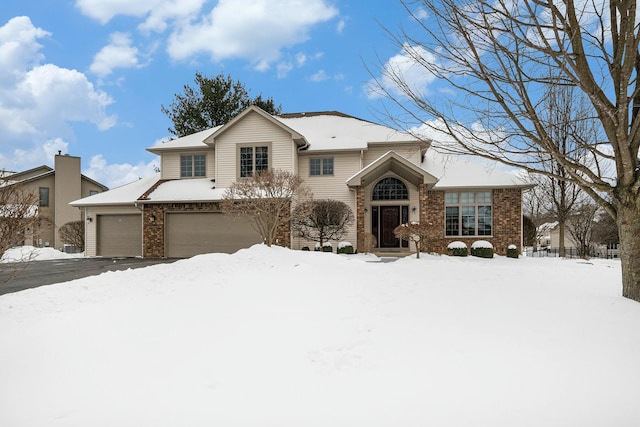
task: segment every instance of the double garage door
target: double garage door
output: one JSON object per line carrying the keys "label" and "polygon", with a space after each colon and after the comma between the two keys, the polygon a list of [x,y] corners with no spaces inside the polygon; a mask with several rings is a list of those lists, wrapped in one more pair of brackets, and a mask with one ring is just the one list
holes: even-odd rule
{"label": "double garage door", "polygon": [[239,219],[218,213],[201,212],[197,213],[176,212],[166,214],[165,221],[165,257],[188,257],[199,254],[214,252],[231,253],[263,241],[247,220]]}

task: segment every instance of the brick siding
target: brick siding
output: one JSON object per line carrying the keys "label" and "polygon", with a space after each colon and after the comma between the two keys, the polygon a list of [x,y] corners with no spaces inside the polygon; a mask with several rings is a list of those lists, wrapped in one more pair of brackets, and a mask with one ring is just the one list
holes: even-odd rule
{"label": "brick siding", "polygon": [[520,188],[498,189],[493,189],[493,223],[492,236],[456,237],[445,237],[444,191],[426,191],[420,188],[420,221],[427,221],[431,226],[432,231],[427,241],[423,243],[422,248],[425,252],[446,253],[448,244],[454,241],[462,241],[470,248],[472,243],[478,240],[487,240],[494,246],[495,253],[505,255],[509,245],[514,244],[520,248],[522,236],[521,231],[522,212],[521,207],[522,190]]}

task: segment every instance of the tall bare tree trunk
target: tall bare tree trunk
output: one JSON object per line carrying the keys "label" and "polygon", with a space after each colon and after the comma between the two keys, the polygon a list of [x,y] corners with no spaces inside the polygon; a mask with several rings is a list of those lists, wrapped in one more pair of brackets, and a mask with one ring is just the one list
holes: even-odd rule
{"label": "tall bare tree trunk", "polygon": [[559,257],[565,257],[565,225],[564,218],[563,220],[559,222]]}
{"label": "tall bare tree trunk", "polygon": [[619,207],[617,221],[619,233],[623,289],[623,296],[634,300],[640,302],[640,197],[636,197],[636,200],[632,202]]}

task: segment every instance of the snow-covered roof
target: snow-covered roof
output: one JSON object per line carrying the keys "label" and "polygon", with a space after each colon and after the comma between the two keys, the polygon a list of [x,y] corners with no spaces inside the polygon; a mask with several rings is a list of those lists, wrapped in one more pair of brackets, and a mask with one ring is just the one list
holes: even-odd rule
{"label": "snow-covered roof", "polygon": [[415,138],[406,133],[399,132],[391,128],[335,112],[325,113],[305,113],[285,115],[276,119],[304,136],[309,143],[308,151],[343,150],[366,149],[369,143],[406,142],[414,142]]}
{"label": "snow-covered roof", "polygon": [[195,179],[183,179],[169,180],[162,182],[145,196],[140,202],[144,203],[155,202],[193,202],[202,201],[221,200],[226,189],[217,189],[210,178],[199,178]]}
{"label": "snow-covered roof", "polygon": [[422,163],[421,167],[439,179],[434,187],[435,189],[454,188],[496,188],[518,186],[527,187],[531,185],[523,180],[521,170],[515,168],[508,170],[496,163],[473,156],[463,156],[439,153],[434,150],[428,150]]}
{"label": "snow-covered roof", "polygon": [[98,205],[112,205],[131,204],[135,203],[137,199],[156,183],[160,178],[160,172],[152,175],[110,190],[77,200],[70,203],[73,206],[77,207]]}
{"label": "snow-covered roof", "polygon": [[203,142],[206,138],[214,133],[223,126],[218,126],[182,137],[162,142],[159,142],[153,146],[148,148],[147,150],[154,153],[166,150],[177,149],[190,149],[205,148],[209,147]]}
{"label": "snow-covered roof", "polygon": [[[318,113],[304,113],[286,114],[282,116],[272,116],[276,121],[301,135],[310,144],[306,149],[310,151],[341,150],[355,150],[366,149],[369,144],[396,142],[414,142],[415,138],[406,133],[400,132],[388,127],[363,120],[337,112],[322,112]],[[160,142],[149,148],[148,151],[158,153],[165,150],[178,149],[191,149],[206,148],[205,139],[217,132],[221,131],[224,126],[219,126],[165,142]]]}
{"label": "snow-covered roof", "polygon": [[537,234],[545,234],[550,232],[557,227],[559,223],[558,221],[553,221],[555,222],[550,222],[544,223],[537,227],[536,232],[537,230]]}

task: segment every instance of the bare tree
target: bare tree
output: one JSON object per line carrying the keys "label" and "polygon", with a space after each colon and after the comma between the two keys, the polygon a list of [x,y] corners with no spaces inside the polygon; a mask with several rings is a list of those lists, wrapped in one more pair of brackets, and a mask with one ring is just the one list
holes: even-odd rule
{"label": "bare tree", "polygon": [[292,229],[297,236],[319,243],[322,248],[325,241],[342,239],[348,231],[348,227],[354,223],[354,216],[352,210],[346,203],[336,200],[327,199],[325,200],[313,200],[298,205],[294,208],[294,212],[292,224]]}
{"label": "bare tree", "polygon": [[[589,157],[584,147],[584,142],[590,141],[595,142],[597,135],[597,129],[588,105],[581,93],[576,90],[574,86],[562,84],[558,78],[558,82],[547,85],[545,95],[542,100],[543,107],[540,115],[542,122],[542,126],[546,128],[555,150],[562,156],[570,155],[577,159],[582,157],[587,164]],[[570,176],[565,166],[546,152],[539,151],[541,165],[550,175],[538,175],[535,181],[546,212],[550,214],[553,220],[558,222],[559,242],[558,252],[560,257],[565,257],[565,230],[567,222],[577,203],[585,198],[584,194],[579,186],[570,180]]]}
{"label": "bare tree", "polygon": [[416,251],[416,258],[420,258],[420,248],[426,241],[429,231],[429,224],[425,222],[420,223],[416,222],[409,222],[411,223],[402,224],[394,229],[394,234],[396,238],[406,240],[414,243]]}
{"label": "bare tree", "polygon": [[222,208],[225,213],[243,217],[249,217],[252,221],[252,225],[262,238],[265,244],[269,246],[276,243],[276,237],[279,230],[288,229],[292,216],[292,208],[307,201],[310,197],[310,192],[299,177],[286,171],[278,170],[265,170],[250,177],[241,179],[233,183],[225,192],[222,203]]}
{"label": "bare tree", "polygon": [[[440,145],[436,141],[432,146],[455,153],[472,154],[577,185],[616,220],[620,236],[623,293],[625,297],[640,301],[640,163],[638,156],[640,143],[640,78],[639,31],[636,0],[599,2],[478,0],[473,2],[457,0],[413,1],[407,0],[402,2],[408,12],[413,15],[415,27],[401,29],[394,37],[408,62],[421,69],[428,78],[446,86],[448,95],[431,96],[413,84],[401,67],[384,66],[376,88],[394,102],[386,109],[396,126],[423,137],[424,126],[446,137]],[[575,144],[581,150],[562,152],[544,122],[543,96],[551,85],[571,86],[584,95],[603,139],[576,139]],[[540,159],[547,157],[563,167],[564,174],[548,169]]]}
{"label": "bare tree", "polygon": [[0,258],[7,249],[15,246],[22,245],[25,239],[25,233],[32,231],[38,224],[40,220],[37,207],[38,200],[38,196],[31,192],[26,191],[18,184],[10,184],[2,183],[0,186]]}
{"label": "bare tree", "polygon": [[576,245],[577,253],[580,258],[588,258],[591,252],[593,240],[593,233],[594,221],[598,206],[591,202],[582,204],[576,208],[568,218],[567,227],[572,238]]}
{"label": "bare tree", "polygon": [[62,242],[73,245],[76,248],[81,252],[85,251],[84,250],[85,232],[85,226],[84,221],[79,220],[67,223],[60,227],[59,232],[59,236]]}

